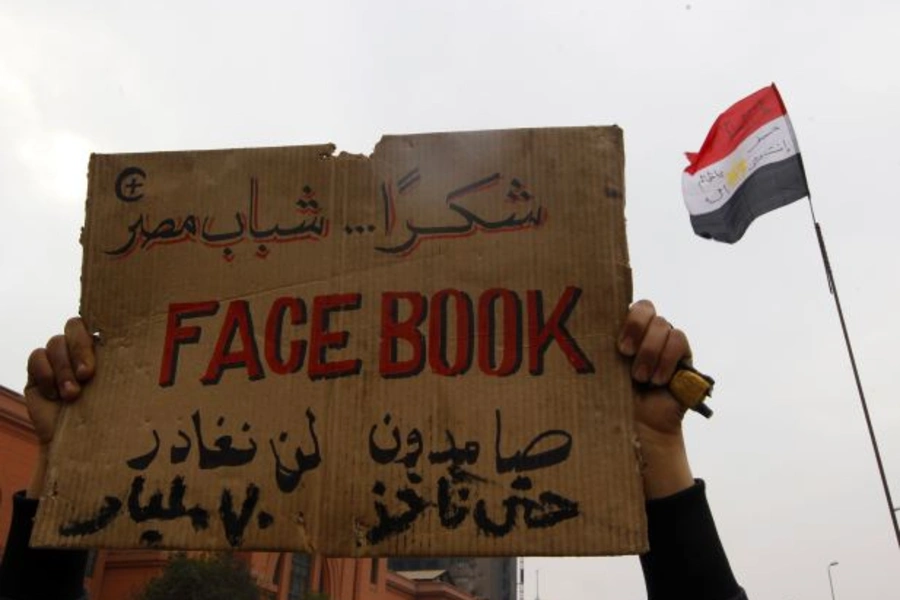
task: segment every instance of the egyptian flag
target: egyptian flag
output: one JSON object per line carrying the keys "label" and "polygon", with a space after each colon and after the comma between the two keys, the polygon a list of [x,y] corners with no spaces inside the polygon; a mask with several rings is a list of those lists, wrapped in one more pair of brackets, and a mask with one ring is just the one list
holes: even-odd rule
{"label": "egyptian flag", "polygon": [[702,237],[730,243],[738,241],[755,218],[809,195],[798,145],[782,99],[773,84],[734,104],[717,119],[698,153],[687,153],[690,164],[684,171],[682,184],[684,198],[695,233]]}

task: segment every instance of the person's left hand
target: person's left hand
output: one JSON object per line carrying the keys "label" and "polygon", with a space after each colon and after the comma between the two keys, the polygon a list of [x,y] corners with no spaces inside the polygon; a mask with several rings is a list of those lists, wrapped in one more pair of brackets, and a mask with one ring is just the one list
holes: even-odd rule
{"label": "person's left hand", "polygon": [[632,380],[638,384],[635,406],[635,425],[644,462],[643,472],[645,492],[648,498],[662,497],[694,485],[687,459],[682,431],[682,420],[686,410],[672,395],[666,387],[681,362],[690,363],[691,348],[685,334],[656,313],[655,305],[642,299],[631,306],[620,331],[618,349],[623,355],[632,358],[631,368]]}

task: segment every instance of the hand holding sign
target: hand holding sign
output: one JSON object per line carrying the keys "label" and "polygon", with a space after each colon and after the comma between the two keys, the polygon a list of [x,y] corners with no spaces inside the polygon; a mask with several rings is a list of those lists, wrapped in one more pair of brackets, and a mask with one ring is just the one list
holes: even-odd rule
{"label": "hand holding sign", "polygon": [[27,366],[28,378],[24,392],[27,408],[40,444],[38,463],[27,491],[27,497],[38,498],[43,479],[49,448],[52,441],[61,407],[60,401],[74,401],[81,392],[81,387],[93,377],[96,364],[92,339],[80,318],[72,318],[66,323],[63,334],[52,337],[45,347],[35,349],[30,355]]}
{"label": "hand holding sign", "polygon": [[635,404],[636,431],[639,437],[644,464],[642,471],[645,494],[650,499],[668,496],[693,485],[693,478],[687,460],[681,424],[685,409],[671,394],[665,386],[671,379],[681,361],[690,361],[691,353],[687,337],[681,330],[672,327],[667,320],[657,314],[654,305],[646,299],[633,304],[623,325],[618,344],[621,353],[633,358],[631,371],[633,379],[640,384],[653,384],[641,388]]}

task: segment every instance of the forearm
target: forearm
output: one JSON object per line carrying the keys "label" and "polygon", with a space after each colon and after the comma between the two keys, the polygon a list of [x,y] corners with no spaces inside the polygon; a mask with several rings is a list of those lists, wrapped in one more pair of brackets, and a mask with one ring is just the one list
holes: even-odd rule
{"label": "forearm", "polygon": [[83,580],[87,553],[83,551],[33,549],[28,547],[38,502],[20,493],[13,498],[13,516],[0,570],[0,600],[74,600],[83,597]]}
{"label": "forearm", "polygon": [[83,582],[87,553],[82,551],[31,549],[29,545],[35,515],[47,467],[48,447],[42,446],[29,484],[25,491],[14,497],[13,517],[0,571],[0,600],[25,600],[51,598],[62,600],[84,599]]}
{"label": "forearm", "polygon": [[668,497],[647,501],[647,511],[650,552],[640,557],[649,600],[679,600],[685,598],[696,600],[746,600],[746,596],[736,581],[721,543],[706,499],[704,482],[697,480],[692,486]]}
{"label": "forearm", "polygon": [[688,460],[684,440],[681,434],[661,434],[645,428],[640,428],[639,435],[641,442],[642,475],[645,497],[649,500],[667,497],[689,488],[695,484]]}

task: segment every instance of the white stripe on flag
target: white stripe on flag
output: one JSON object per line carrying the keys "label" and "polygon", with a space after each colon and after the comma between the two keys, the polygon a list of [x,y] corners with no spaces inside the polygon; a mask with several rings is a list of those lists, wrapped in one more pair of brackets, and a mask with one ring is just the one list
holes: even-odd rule
{"label": "white stripe on flag", "polygon": [[751,134],[727,157],[693,174],[683,173],[682,185],[685,204],[691,216],[705,214],[721,208],[732,196],[741,184],[758,169],[766,165],[790,158],[799,152],[795,136],[788,116],[784,115],[767,123]]}

